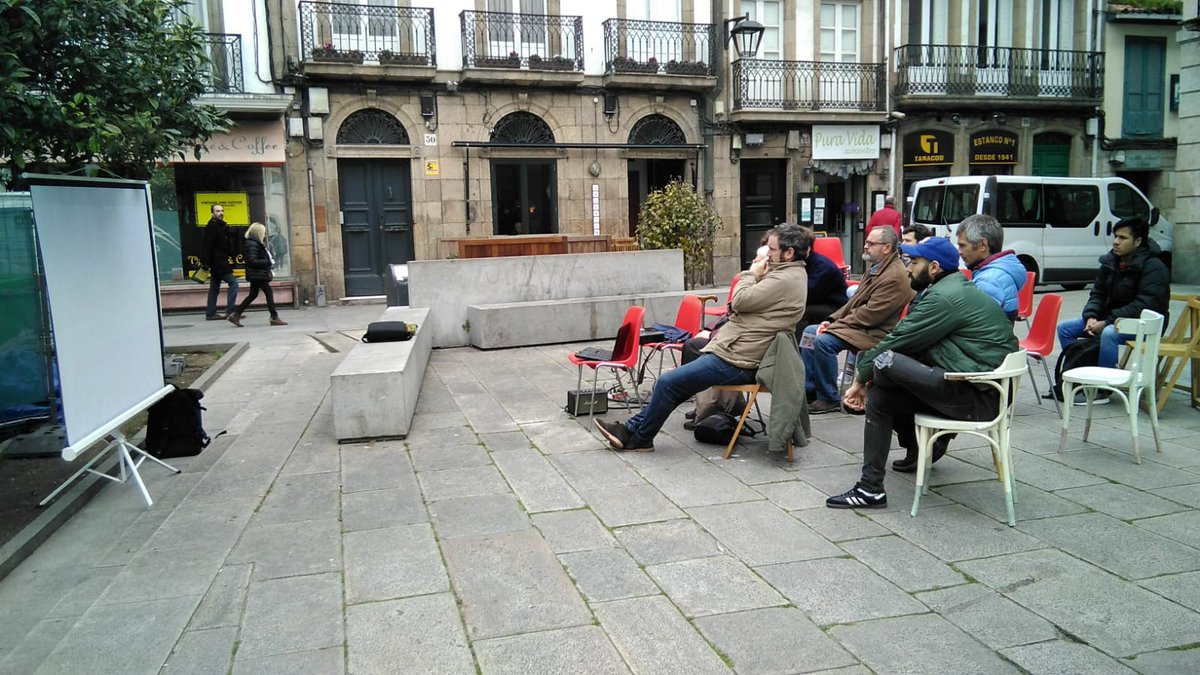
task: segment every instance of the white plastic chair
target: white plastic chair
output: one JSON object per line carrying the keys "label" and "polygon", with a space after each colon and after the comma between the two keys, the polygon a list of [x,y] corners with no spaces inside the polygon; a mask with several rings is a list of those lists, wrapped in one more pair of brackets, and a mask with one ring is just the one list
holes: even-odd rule
{"label": "white plastic chair", "polygon": [[1087,442],[1092,418],[1092,405],[1096,391],[1102,389],[1110,392],[1121,400],[1129,416],[1135,462],[1141,464],[1138,425],[1138,405],[1143,391],[1147,393],[1149,412],[1156,450],[1161,453],[1156,398],[1155,372],[1164,318],[1161,314],[1145,308],[1138,319],[1124,318],[1116,320],[1115,327],[1118,332],[1136,335],[1124,368],[1090,366],[1071,369],[1063,373],[1063,411],[1059,453],[1065,445],[1069,428],[1070,414],[1075,388],[1082,388],[1087,404],[1083,440]]}
{"label": "white plastic chair", "polygon": [[945,373],[945,380],[965,381],[994,388],[999,392],[999,404],[997,416],[991,420],[977,421],[956,420],[928,414],[916,414],[915,419],[918,448],[918,459],[915,490],[911,516],[916,517],[921,496],[928,491],[928,475],[932,465],[931,458],[933,444],[938,438],[950,434],[970,434],[984,439],[991,445],[999,480],[1003,482],[1009,526],[1015,526],[1015,504],[1016,498],[1011,463],[1010,440],[1012,415],[1021,376],[1027,369],[1027,352],[1021,350],[1008,355],[994,371],[971,373],[963,372]]}

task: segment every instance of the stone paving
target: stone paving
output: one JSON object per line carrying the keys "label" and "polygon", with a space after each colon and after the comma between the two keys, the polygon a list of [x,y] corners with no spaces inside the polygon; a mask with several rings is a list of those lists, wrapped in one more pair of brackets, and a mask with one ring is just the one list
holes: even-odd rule
{"label": "stone paving", "polygon": [[[765,452],[765,440],[748,440],[728,462],[717,447],[698,444],[682,428],[682,408],[668,424],[651,454],[619,454],[606,449],[586,418],[572,419],[560,409],[577,376],[566,360],[568,345],[489,352],[464,349],[434,351],[411,434],[406,440],[338,445],[333,437],[328,377],[374,308],[345,310],[335,322],[312,320],[317,310],[285,312],[288,332],[246,331],[251,347],[208,389],[206,427],[229,432],[198,457],[174,461],[183,474],[143,471],[156,503],[147,510],[130,487],[108,486],[0,585],[0,673],[717,673],[1200,672],[1200,415],[1177,393],[1162,413],[1163,453],[1154,453],[1148,424],[1143,424],[1143,465],[1133,464],[1126,422],[1116,405],[1098,407],[1090,443],[1083,443],[1078,415],[1066,452],[1060,453],[1054,407],[1035,405],[1031,384],[1021,386],[1013,437],[1018,496],[1016,529],[1006,526],[1002,492],[985,447],[961,438],[932,472],[933,489],[911,518],[912,477],[888,472],[889,509],[863,512],[827,510],[824,497],[848,489],[860,472],[862,419],[838,414],[814,417],[814,438],[791,465]],[[199,323],[168,338],[212,341],[232,333]]]}

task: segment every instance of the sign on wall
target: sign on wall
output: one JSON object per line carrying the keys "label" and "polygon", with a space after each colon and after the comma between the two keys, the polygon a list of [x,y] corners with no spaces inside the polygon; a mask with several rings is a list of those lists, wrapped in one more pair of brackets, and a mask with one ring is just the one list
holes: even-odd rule
{"label": "sign on wall", "polygon": [[991,130],[983,132],[972,134],[970,138],[970,164],[999,165],[1017,165],[1017,157],[1018,139],[1015,133],[1003,130]]}
{"label": "sign on wall", "polygon": [[950,132],[934,130],[928,130],[905,134],[903,142],[903,167],[911,168],[952,165],[954,161],[954,137]]}
{"label": "sign on wall", "polygon": [[224,206],[224,221],[231,226],[246,226],[250,225],[249,212],[249,194],[242,192],[197,192],[195,196],[195,221],[198,227],[204,227],[211,218],[211,206],[218,204]]}
{"label": "sign on wall", "polygon": [[268,121],[240,121],[228,132],[215,134],[206,142],[198,160],[188,151],[182,159],[177,155],[170,159],[175,162],[190,163],[243,163],[282,164],[286,161],[285,152],[286,141],[282,121],[277,119]]}
{"label": "sign on wall", "polygon": [[812,146],[812,155],[814,160],[838,159],[842,160],[877,159],[880,155],[880,138],[879,127],[874,125],[813,125]]}

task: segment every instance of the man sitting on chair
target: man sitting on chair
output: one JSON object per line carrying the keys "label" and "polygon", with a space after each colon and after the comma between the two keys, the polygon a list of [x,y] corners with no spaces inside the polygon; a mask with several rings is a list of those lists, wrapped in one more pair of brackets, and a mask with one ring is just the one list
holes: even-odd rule
{"label": "man sitting on chair", "polygon": [[785,224],[771,231],[768,242],[769,255],[767,260],[754,263],[748,271],[740,272],[730,303],[729,320],[703,349],[699,358],[663,374],[656,382],[648,406],[625,423],[595,420],[597,428],[615,450],[654,451],[653,440],[676,406],[711,386],[752,384],[762,358],[779,332],[792,331],[804,313],[807,291],[807,279],[803,259],[812,243],[811,233],[800,226]]}
{"label": "man sitting on chair", "polygon": [[[918,452],[914,415],[926,411],[954,419],[979,421],[993,418],[998,411],[999,397],[997,390],[978,388],[971,382],[945,380],[946,372],[979,372],[993,370],[1019,346],[1010,323],[997,303],[958,273],[959,255],[954,244],[944,238],[932,237],[919,244],[900,248],[913,259],[908,271],[914,290],[929,290],[887,337],[858,358],[855,382],[844,395],[847,407],[865,407],[864,456],[861,480],[848,492],[826,499],[830,508],[886,508],[887,502],[884,487],[885,467],[893,432],[907,452],[905,460],[915,466]],[[935,447],[934,458],[940,458]]]}
{"label": "man sitting on chair", "polygon": [[957,231],[958,250],[963,261],[972,272],[972,282],[999,303],[1011,322],[1017,319],[1019,293],[1025,285],[1027,278],[1027,271],[1014,252],[1003,248],[1004,238],[1003,228],[995,218],[985,214],[976,214],[967,217],[959,225]]}
{"label": "man sitting on chair", "polygon": [[820,414],[838,410],[840,406],[837,382],[837,354],[848,349],[863,351],[874,346],[889,333],[896,324],[904,307],[912,300],[914,294],[897,250],[897,236],[890,227],[873,229],[867,236],[862,257],[870,266],[856,293],[840,308],[833,312],[825,322],[805,328],[803,345],[812,340],[812,347],[801,349],[806,371],[806,391],[812,402],[809,408],[810,414]]}

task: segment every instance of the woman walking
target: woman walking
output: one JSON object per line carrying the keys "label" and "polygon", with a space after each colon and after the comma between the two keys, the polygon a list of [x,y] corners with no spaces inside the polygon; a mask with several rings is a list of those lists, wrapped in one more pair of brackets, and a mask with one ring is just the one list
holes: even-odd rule
{"label": "woman walking", "polygon": [[237,326],[242,327],[240,318],[261,291],[265,297],[270,315],[270,325],[275,326],[288,325],[278,316],[270,284],[274,262],[266,240],[267,232],[263,223],[255,222],[248,227],[245,235],[244,254],[246,269],[246,278],[250,283],[250,292],[234,312],[228,316],[228,320]]}

